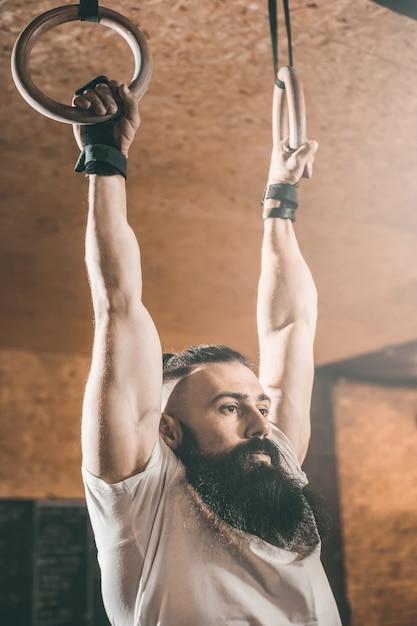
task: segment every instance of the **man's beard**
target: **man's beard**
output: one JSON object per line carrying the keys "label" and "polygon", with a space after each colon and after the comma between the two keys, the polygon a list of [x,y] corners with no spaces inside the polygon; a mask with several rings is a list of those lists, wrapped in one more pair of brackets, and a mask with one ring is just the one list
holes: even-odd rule
{"label": "man's beard", "polygon": [[[290,475],[281,452],[271,440],[255,438],[226,454],[215,456],[205,456],[200,453],[194,433],[182,423],[184,437],[181,446],[175,451],[185,466],[186,478],[215,516],[227,524],[241,531],[252,534],[273,545],[305,557],[313,551],[320,541],[313,512],[309,505],[303,485]],[[271,465],[261,461],[256,462],[250,455],[265,452],[271,459]]]}

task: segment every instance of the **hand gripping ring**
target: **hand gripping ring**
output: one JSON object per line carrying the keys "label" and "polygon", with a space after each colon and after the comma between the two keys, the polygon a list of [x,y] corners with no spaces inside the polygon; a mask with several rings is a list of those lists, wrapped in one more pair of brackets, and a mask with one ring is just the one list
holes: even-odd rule
{"label": "hand gripping ring", "polygon": [[[79,5],[66,5],[48,11],[35,18],[21,33],[16,41],[12,52],[11,63],[12,74],[16,87],[23,98],[37,111],[45,116],[60,122],[83,125],[101,123],[112,119],[116,115],[109,115],[97,117],[88,110],[84,110],[57,102],[45,95],[33,82],[29,72],[29,60],[31,51],[35,42],[42,34],[61,24],[79,20]],[[110,9],[103,7],[99,7],[99,23],[119,33],[129,45],[134,55],[135,67],[133,76],[129,87],[139,100],[147,90],[152,74],[152,58],[144,36],[138,28],[122,15]]]}
{"label": "hand gripping ring", "polygon": [[[301,82],[292,66],[285,66],[280,69],[278,73],[278,77],[284,84],[286,88],[282,89],[275,84],[273,98],[272,129],[273,141],[273,145],[276,145],[288,135],[290,149],[296,149],[306,141],[306,118],[304,96]],[[288,117],[285,116],[288,109]]]}

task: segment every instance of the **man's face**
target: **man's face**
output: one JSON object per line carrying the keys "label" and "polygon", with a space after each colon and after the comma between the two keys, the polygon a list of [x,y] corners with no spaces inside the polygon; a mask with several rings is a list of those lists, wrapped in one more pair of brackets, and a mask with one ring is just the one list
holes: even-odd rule
{"label": "man's face", "polygon": [[313,515],[299,483],[288,474],[288,469],[279,450],[272,440],[268,417],[271,402],[264,393],[256,376],[246,367],[237,363],[207,365],[197,368],[177,385],[164,410],[181,424],[181,439],[174,451],[184,464],[187,480],[218,519],[237,529],[257,536],[274,545],[304,555],[309,554],[317,544],[318,537]]}
{"label": "man's face", "polygon": [[[228,452],[253,438],[270,438],[271,433],[268,418],[271,402],[264,392],[255,374],[247,367],[239,363],[213,363],[196,367],[190,374],[176,385],[168,400],[165,411],[192,432],[197,442],[200,453],[207,456],[216,456]],[[271,461],[267,454],[258,454],[254,460],[267,463]]]}

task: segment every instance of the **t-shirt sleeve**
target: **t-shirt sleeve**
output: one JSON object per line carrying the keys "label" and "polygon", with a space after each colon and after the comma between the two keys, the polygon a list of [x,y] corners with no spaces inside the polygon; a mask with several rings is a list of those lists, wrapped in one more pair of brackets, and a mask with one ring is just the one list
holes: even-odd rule
{"label": "t-shirt sleeve", "polygon": [[132,518],[137,516],[141,517],[139,527],[146,545],[146,536],[151,527],[160,503],[164,489],[178,468],[179,462],[173,453],[159,437],[145,470],[118,483],[109,484],[89,473],[83,465],[82,474],[85,488],[86,500],[90,518],[99,552],[101,548],[108,549],[133,539],[134,533]]}
{"label": "t-shirt sleeve", "polygon": [[270,424],[273,440],[280,450],[284,458],[290,473],[293,477],[300,481],[300,483],[304,486],[308,484],[308,480],[304,471],[302,470],[294,448],[291,442],[285,434],[276,426],[272,422]]}

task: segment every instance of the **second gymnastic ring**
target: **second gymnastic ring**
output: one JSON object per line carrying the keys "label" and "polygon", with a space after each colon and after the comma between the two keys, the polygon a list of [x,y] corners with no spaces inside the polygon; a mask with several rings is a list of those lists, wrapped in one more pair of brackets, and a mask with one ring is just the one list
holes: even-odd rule
{"label": "second gymnastic ring", "polygon": [[[276,145],[285,138],[285,130],[288,126],[289,146],[292,149],[296,149],[306,141],[306,119],[304,95],[301,82],[295,70],[292,66],[285,66],[280,69],[278,73],[278,77],[284,84],[286,88],[281,88],[275,85],[273,99],[272,131],[273,137],[273,145]],[[286,120],[286,114],[288,110],[288,117]]]}

